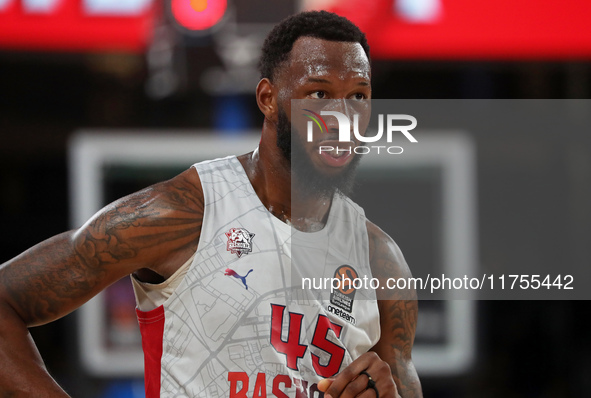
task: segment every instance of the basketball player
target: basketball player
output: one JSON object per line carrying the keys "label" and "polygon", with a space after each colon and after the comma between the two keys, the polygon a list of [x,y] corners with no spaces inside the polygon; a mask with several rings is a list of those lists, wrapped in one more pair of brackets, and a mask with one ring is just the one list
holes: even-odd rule
{"label": "basketball player", "polygon": [[[306,142],[299,131],[290,132],[290,99],[367,99],[371,97],[369,50],[364,35],[350,21],[324,11],[293,15],[273,29],[264,45],[261,61],[262,78],[255,91],[258,105],[265,118],[259,147],[249,154],[199,163],[174,178],[118,200],[98,212],[84,226],[44,241],[0,267],[0,395],[14,397],[68,397],[47,373],[26,329],[64,316],[119,279],[131,274],[138,304],[137,310],[145,355],[145,378],[147,397],[305,397],[400,397],[422,397],[420,384],[411,359],[417,316],[417,300],[402,300],[393,295],[362,300],[346,291],[329,299],[317,298],[310,292],[290,290],[290,271],[299,272],[306,264],[290,264],[296,250],[290,246],[293,231],[300,232],[304,249],[298,254],[332,275],[372,275],[384,283],[387,277],[410,277],[410,272],[395,242],[366,218],[361,209],[345,196],[356,160],[354,155],[317,155],[318,142]],[[297,217],[292,212],[292,200],[304,205]],[[311,184],[305,172],[310,170],[321,183]],[[328,248],[323,244],[329,237],[333,243]]]}

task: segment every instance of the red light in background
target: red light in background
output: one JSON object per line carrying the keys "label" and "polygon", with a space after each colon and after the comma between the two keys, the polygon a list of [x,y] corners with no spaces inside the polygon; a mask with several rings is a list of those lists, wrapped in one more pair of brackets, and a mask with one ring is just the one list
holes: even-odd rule
{"label": "red light in background", "polygon": [[[189,30],[195,31],[206,30],[216,25],[223,17],[227,8],[227,0],[171,0],[171,9],[172,15],[177,23],[181,26]],[[206,3],[206,8],[202,11],[195,11],[200,8],[205,4],[202,3]]]}
{"label": "red light in background", "polygon": [[[591,0],[528,0],[524,1],[506,0],[485,1],[463,0],[425,0],[419,1],[387,0],[355,0],[339,1],[307,0],[309,7],[331,11],[348,18],[366,33],[373,59],[510,59],[514,60],[533,59],[591,59],[591,30],[589,26],[591,15]],[[422,7],[423,16],[431,14],[431,21],[413,20],[412,13],[419,10],[411,7]]]}
{"label": "red light in background", "polygon": [[143,53],[151,40],[154,22],[158,14],[157,0],[128,1],[125,7],[118,9],[112,0],[44,0],[40,2],[36,0],[0,0],[0,49],[13,49],[35,51],[115,52]]}

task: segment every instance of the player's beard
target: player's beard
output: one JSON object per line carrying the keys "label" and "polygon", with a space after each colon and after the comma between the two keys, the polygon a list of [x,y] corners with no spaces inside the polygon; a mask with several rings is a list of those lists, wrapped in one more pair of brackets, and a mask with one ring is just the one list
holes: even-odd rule
{"label": "player's beard", "polygon": [[360,160],[360,156],[355,155],[350,163],[337,175],[325,175],[318,171],[315,167],[306,151],[305,146],[300,134],[296,131],[292,132],[292,127],[283,108],[279,106],[277,129],[277,145],[285,158],[291,165],[292,190],[294,189],[303,194],[310,196],[316,196],[326,198],[332,197],[335,191],[350,197],[355,185],[355,180],[356,170]]}

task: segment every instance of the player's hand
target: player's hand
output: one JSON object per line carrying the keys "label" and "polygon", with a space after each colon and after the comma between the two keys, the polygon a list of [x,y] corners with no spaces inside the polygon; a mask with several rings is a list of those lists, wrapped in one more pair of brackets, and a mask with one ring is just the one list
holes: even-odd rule
{"label": "player's hand", "polygon": [[[381,360],[375,352],[367,352],[359,357],[343,370],[335,376],[328,379],[321,380],[318,384],[319,390],[325,393],[325,398],[351,398],[355,397],[370,398],[378,397],[381,398],[400,398],[396,385],[393,379],[390,366],[385,362]],[[371,380],[375,383],[372,388],[370,379],[367,374],[371,375]]]}

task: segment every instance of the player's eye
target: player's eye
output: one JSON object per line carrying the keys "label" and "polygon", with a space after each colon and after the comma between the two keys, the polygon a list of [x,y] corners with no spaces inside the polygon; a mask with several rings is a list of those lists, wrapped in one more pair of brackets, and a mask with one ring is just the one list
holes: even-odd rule
{"label": "player's eye", "polygon": [[358,100],[362,100],[367,99],[366,95],[362,93],[357,93],[352,96],[352,99]]}
{"label": "player's eye", "polygon": [[325,99],[326,97],[326,93],[323,91],[316,91],[310,94],[311,98],[316,99]]}

